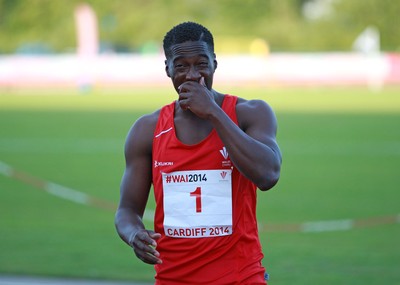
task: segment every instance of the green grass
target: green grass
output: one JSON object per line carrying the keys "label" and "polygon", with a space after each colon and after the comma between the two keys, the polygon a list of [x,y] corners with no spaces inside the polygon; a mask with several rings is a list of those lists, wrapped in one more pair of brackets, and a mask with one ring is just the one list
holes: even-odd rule
{"label": "green grass", "polygon": [[[281,180],[274,190],[264,193],[259,192],[258,213],[259,221],[264,224],[296,224],[308,221],[369,218],[399,214],[400,154],[400,89],[392,87],[375,94],[361,88],[292,89],[234,89],[231,93],[248,98],[259,98],[268,101],[276,112],[279,124],[278,138],[284,157]],[[161,89],[151,92],[147,88],[121,92],[102,92],[98,90],[91,94],[80,95],[72,91],[0,92],[0,160],[19,170],[44,180],[54,182],[117,204],[119,196],[119,184],[124,165],[123,146],[126,134],[133,122],[140,116],[176,98],[171,91]],[[118,238],[113,225],[113,212],[70,202],[51,195],[32,186],[0,174],[0,273],[152,281],[153,268],[138,261],[131,250]],[[400,229],[399,223],[348,230],[317,233],[260,232],[265,255],[264,263],[271,276],[270,284],[399,284],[400,250],[398,244]]]}

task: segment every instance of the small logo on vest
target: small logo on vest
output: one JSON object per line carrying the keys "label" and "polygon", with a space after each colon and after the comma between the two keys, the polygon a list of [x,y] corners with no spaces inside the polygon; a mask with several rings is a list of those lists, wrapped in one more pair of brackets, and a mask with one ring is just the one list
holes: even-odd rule
{"label": "small logo on vest", "polygon": [[162,162],[155,160],[154,163],[154,168],[165,166],[171,166],[175,163],[171,162]]}
{"label": "small logo on vest", "polygon": [[228,152],[224,146],[219,152],[220,152],[224,159],[223,161],[222,159],[222,167],[231,167],[231,161],[230,161]]}
{"label": "small logo on vest", "polygon": [[229,156],[227,151],[225,147],[223,147],[220,151],[220,152],[226,161],[227,158],[228,160],[228,156]]}
{"label": "small logo on vest", "polygon": [[223,180],[224,178],[225,180],[225,178],[227,174],[227,172],[226,171],[222,171],[220,174]]}

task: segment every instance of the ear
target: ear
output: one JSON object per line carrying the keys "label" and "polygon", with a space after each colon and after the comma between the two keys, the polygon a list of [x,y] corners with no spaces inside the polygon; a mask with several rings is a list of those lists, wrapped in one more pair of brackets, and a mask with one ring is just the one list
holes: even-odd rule
{"label": "ear", "polygon": [[168,62],[168,60],[165,60],[165,70],[168,77],[171,77],[170,74]]}
{"label": "ear", "polygon": [[214,64],[214,72],[217,68],[218,64],[216,57],[216,55],[214,52],[213,56],[214,54],[214,62],[213,60]]}

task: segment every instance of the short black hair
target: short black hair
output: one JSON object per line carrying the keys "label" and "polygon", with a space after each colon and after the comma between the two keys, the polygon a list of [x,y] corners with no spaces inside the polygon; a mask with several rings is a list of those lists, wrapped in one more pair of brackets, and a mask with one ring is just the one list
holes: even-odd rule
{"label": "short black hair", "polygon": [[210,31],[206,28],[200,24],[188,21],[190,22],[184,22],[175,26],[168,32],[166,34],[163,41],[163,47],[165,55],[167,58],[171,56],[170,48],[172,45],[179,44],[189,41],[203,41],[207,44],[209,48],[212,53],[214,52],[214,42],[213,37]]}

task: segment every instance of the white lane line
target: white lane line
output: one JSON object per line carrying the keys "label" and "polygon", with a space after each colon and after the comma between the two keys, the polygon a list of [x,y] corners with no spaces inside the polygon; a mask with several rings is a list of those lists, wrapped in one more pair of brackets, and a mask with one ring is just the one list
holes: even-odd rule
{"label": "white lane line", "polygon": [[[380,217],[372,217],[364,219],[347,219],[339,220],[317,221],[312,221],[303,223],[291,224],[259,224],[259,228],[261,232],[298,232],[313,233],[333,231],[345,231],[357,228],[373,227],[373,226],[389,224],[395,224],[400,223],[400,214],[399,214]],[[115,211],[117,206],[111,202],[94,197],[87,194],[58,184],[40,179],[24,172],[18,171],[0,160],[0,174],[18,180],[35,187],[57,197],[76,203],[103,209]],[[143,219],[147,221],[154,221],[154,210],[146,209]]]}
{"label": "white lane line", "polygon": [[50,182],[47,182],[44,187],[47,192],[55,196],[81,204],[88,205],[90,204],[90,197],[86,194],[75,190],[70,188],[65,187],[61,185]]}
{"label": "white lane line", "polygon": [[302,232],[318,232],[335,231],[351,230],[354,226],[354,221],[350,219],[346,219],[344,220],[320,221],[307,222],[302,224],[301,229]]}

